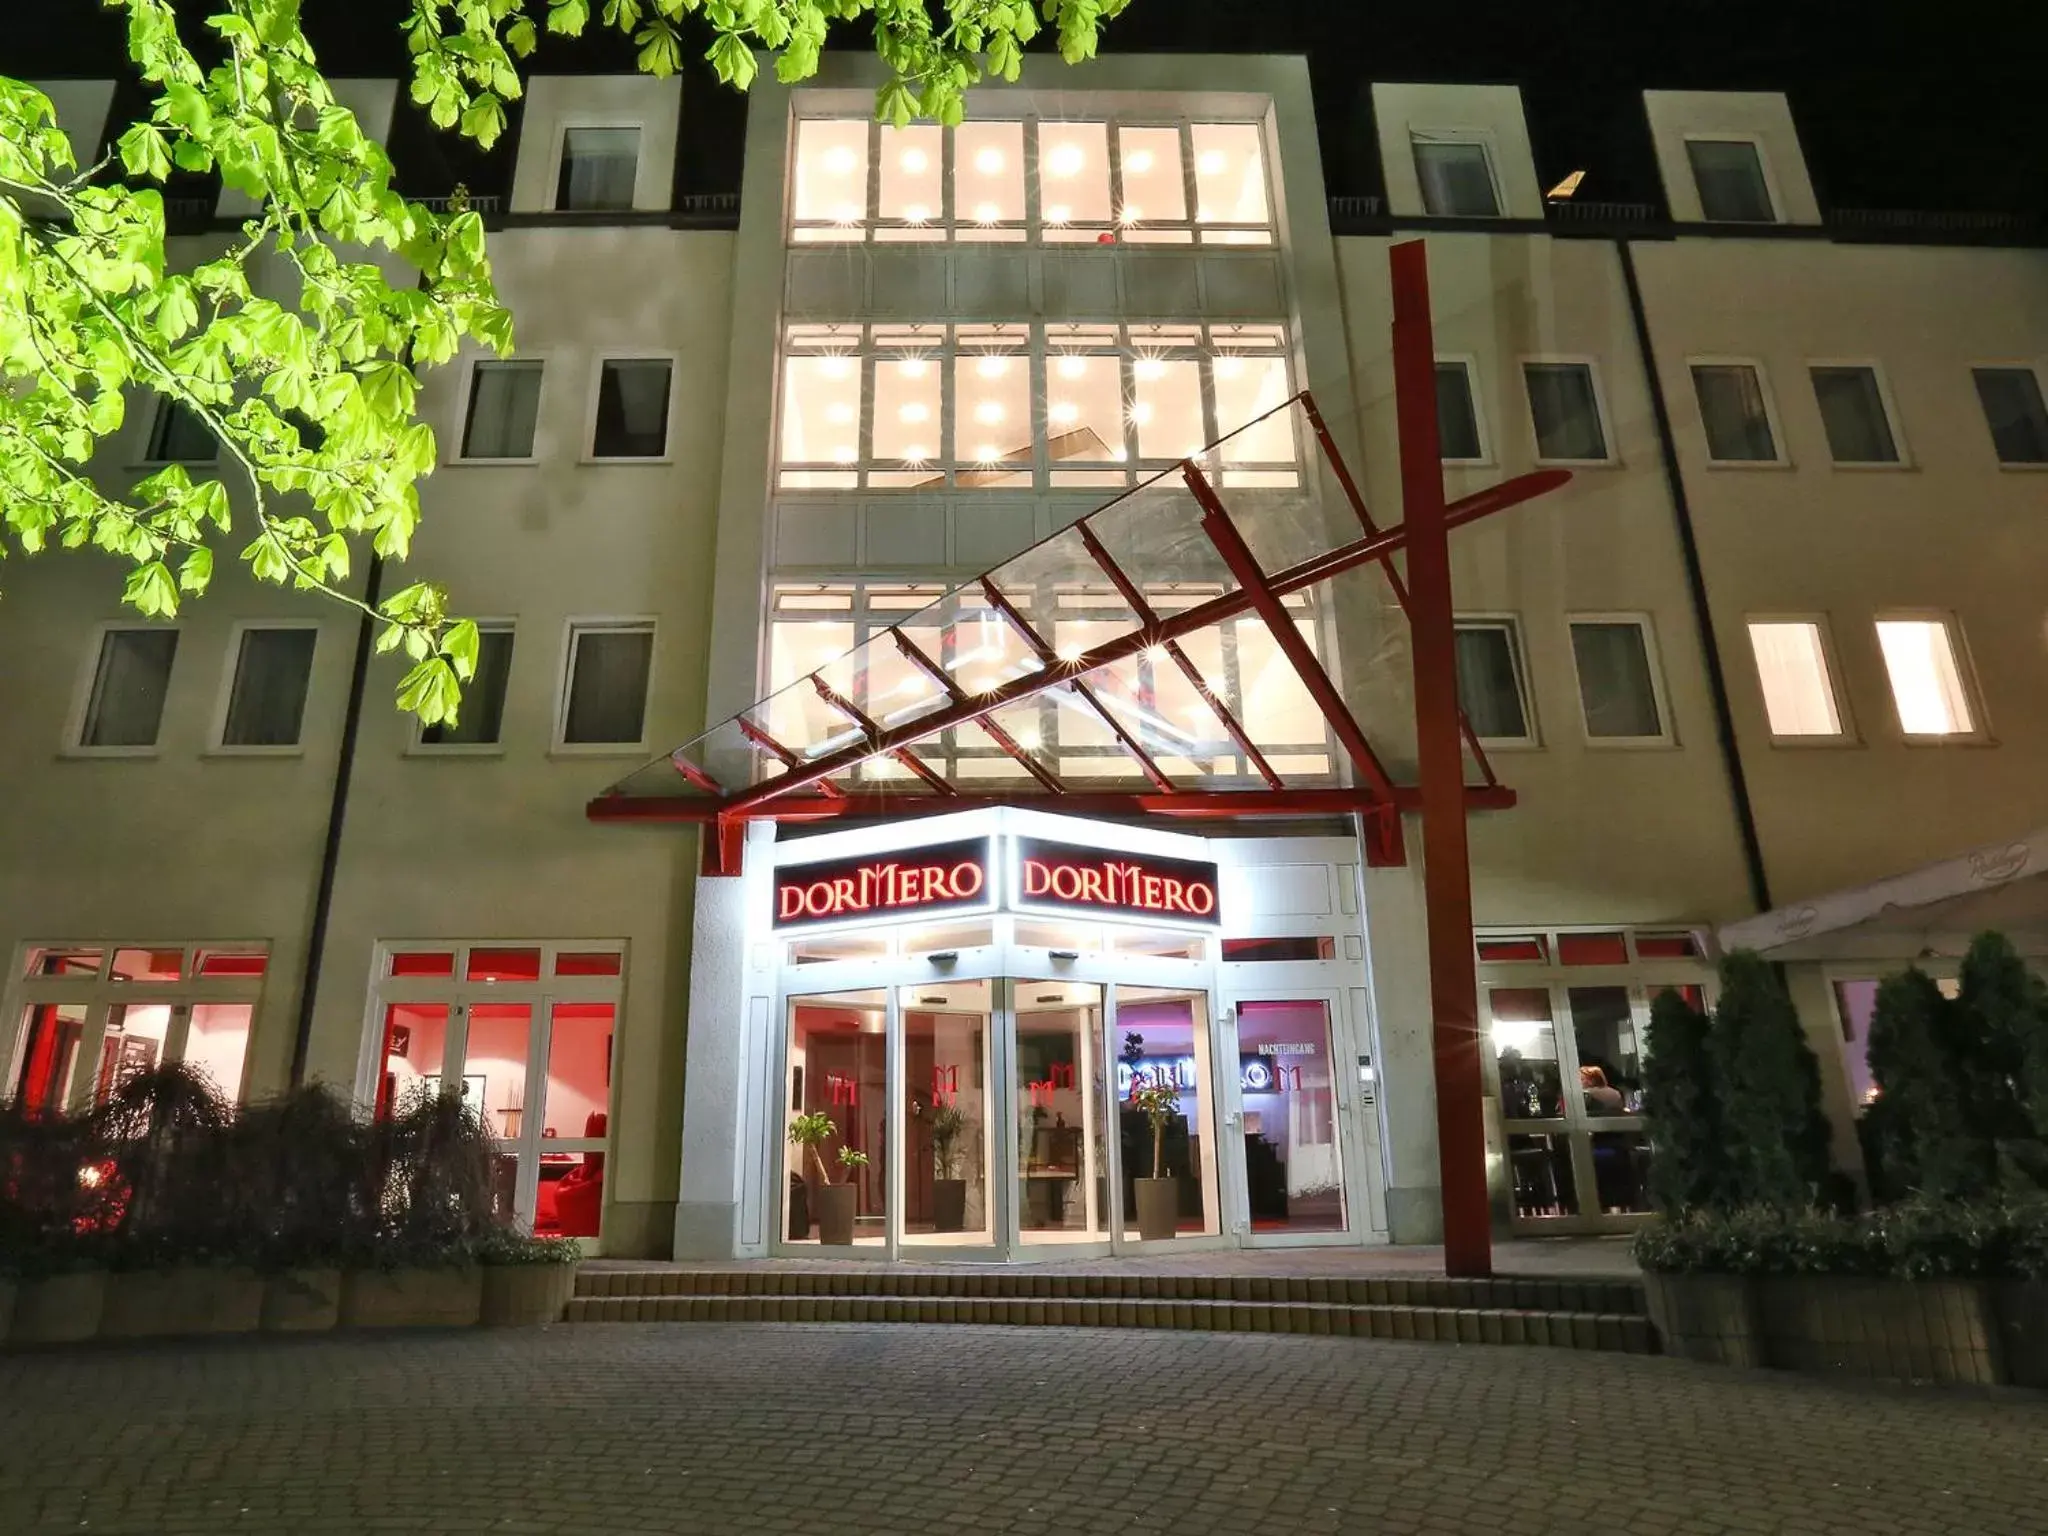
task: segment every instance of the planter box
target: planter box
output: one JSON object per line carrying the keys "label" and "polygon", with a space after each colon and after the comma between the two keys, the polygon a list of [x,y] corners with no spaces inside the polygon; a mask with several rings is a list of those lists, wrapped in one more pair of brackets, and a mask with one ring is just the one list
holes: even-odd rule
{"label": "planter box", "polygon": [[1763,1364],[1755,1282],[1748,1276],[1704,1274],[1671,1274],[1649,1272],[1643,1275],[1649,1315],[1665,1353],[1691,1360],[1751,1368]]}
{"label": "planter box", "polygon": [[107,1275],[97,1270],[42,1277],[19,1282],[9,1337],[12,1346],[82,1341],[98,1333],[104,1304]]}
{"label": "planter box", "polygon": [[2006,1379],[2013,1385],[2048,1389],[2048,1280],[2006,1280],[1993,1285],[1994,1298],[2006,1370]]}
{"label": "planter box", "polygon": [[100,1337],[124,1339],[246,1332],[254,1331],[259,1325],[264,1287],[261,1277],[246,1268],[194,1266],[169,1269],[117,1272],[107,1275],[104,1307],[99,1328]]}
{"label": "planter box", "polygon": [[485,1326],[537,1326],[560,1322],[574,1293],[577,1265],[572,1262],[528,1265],[486,1265],[481,1270],[482,1284],[480,1320]]}
{"label": "planter box", "polygon": [[261,1306],[260,1327],[265,1332],[327,1331],[335,1327],[339,1320],[343,1289],[342,1274],[338,1269],[291,1269],[267,1277]]}
{"label": "planter box", "polygon": [[1994,1384],[2004,1379],[1990,1289],[1985,1282],[1957,1280],[1912,1281],[1806,1276],[1761,1278],[1757,1285],[1765,1364],[1793,1369],[1948,1382]]}
{"label": "planter box", "polygon": [[433,1327],[465,1327],[477,1324],[481,1312],[482,1276],[476,1267],[349,1271],[343,1279],[340,1324],[345,1327],[374,1328],[426,1326]]}

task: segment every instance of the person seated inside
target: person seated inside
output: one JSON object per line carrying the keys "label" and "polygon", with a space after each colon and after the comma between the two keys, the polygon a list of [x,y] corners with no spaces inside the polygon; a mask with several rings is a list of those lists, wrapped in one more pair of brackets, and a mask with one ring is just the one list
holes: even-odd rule
{"label": "person seated inside", "polygon": [[1603,1068],[1593,1065],[1580,1066],[1579,1075],[1588,1115],[1620,1115],[1625,1113],[1624,1098],[1620,1090],[1610,1085]]}

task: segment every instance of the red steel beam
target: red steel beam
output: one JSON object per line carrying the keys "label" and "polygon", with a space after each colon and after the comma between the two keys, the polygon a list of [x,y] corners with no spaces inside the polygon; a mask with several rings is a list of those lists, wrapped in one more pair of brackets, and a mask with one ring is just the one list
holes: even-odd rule
{"label": "red steel beam", "polygon": [[[1212,711],[1228,736],[1271,789],[1283,788],[1282,780],[1185,652],[1177,640],[1164,641],[1165,652]],[[1158,617],[1139,589],[1122,570],[1085,523],[1074,525],[1088,551],[1145,627],[1158,627]]]}
{"label": "red steel beam", "polygon": [[[985,717],[976,723],[1007,754],[1021,765],[1043,788],[1052,793],[1064,793],[1066,787],[1054,774],[1030,756],[1010,734],[990,717]],[[901,653],[941,688],[955,705],[966,702],[966,696],[948,674],[925,654],[899,629],[891,627],[888,631]]]}
{"label": "red steel beam", "polygon": [[1202,528],[1266,625],[1272,637],[1323,714],[1356,769],[1382,801],[1393,799],[1393,783],[1332,681],[1299,631],[1210,485],[1193,462],[1183,462],[1182,474],[1203,511]]}
{"label": "red steel beam", "polygon": [[[1239,589],[1161,619],[1156,628],[1143,628],[1108,641],[1076,659],[1069,669],[1077,676],[1171,639],[1182,637],[1252,610],[1251,595]],[[1014,680],[979,696],[968,696],[942,710],[883,732],[882,748],[898,746],[981,717],[1040,692],[1060,680],[1043,672]],[[1406,543],[1406,531],[1399,527],[1312,558],[1268,577],[1265,585],[1277,597],[1319,584],[1351,569],[1380,560]],[[1447,509],[1446,527],[1460,526],[1537,497],[1569,481],[1567,471],[1540,469],[1460,500]],[[857,746],[840,751],[729,797],[721,808],[737,815],[850,768],[872,749]]]}
{"label": "red steel beam", "polygon": [[[803,763],[800,757],[782,744],[764,729],[756,725],[743,716],[735,717],[735,723],[742,734],[776,758],[793,773],[802,769]],[[834,795],[844,793],[824,776],[818,776],[805,782],[817,782],[824,793]],[[727,812],[733,809],[729,800],[721,803]]]}
{"label": "red steel beam", "polygon": [[1426,245],[1413,239],[1392,247],[1392,340],[1408,578],[1424,844],[1424,881],[1446,1274],[1482,1278],[1492,1273],[1491,1224],[1486,1180],[1482,1066],[1452,597],[1438,422]]}
{"label": "red steel beam", "polygon": [[669,760],[672,767],[694,787],[716,796],[722,796],[725,790],[709,774],[677,752],[670,754]]}
{"label": "red steel beam", "polygon": [[[715,802],[660,796],[605,795],[590,801],[585,811],[590,820],[619,822],[734,823],[750,819],[801,822],[951,813],[1001,806],[1050,807],[1064,813],[1098,816],[1160,815],[1191,820],[1218,820],[1262,816],[1343,815],[1418,810],[1418,791],[1398,786],[1392,803],[1376,799],[1369,791],[1356,788],[1297,789],[1181,790],[1169,794],[1141,791],[1077,791],[1050,802],[1048,797],[1012,792],[967,792],[948,799],[922,794],[906,796],[885,791],[857,791],[833,797],[810,793],[783,798],[748,816],[722,816]],[[1506,786],[1467,786],[1465,804],[1470,811],[1506,810],[1516,804],[1516,791]]]}
{"label": "red steel beam", "polygon": [[[863,711],[813,673],[808,679],[822,700],[845,715],[872,738],[879,734],[878,726]],[[950,796],[955,793],[953,786],[916,757],[907,747],[898,747],[888,755],[943,795]]]}

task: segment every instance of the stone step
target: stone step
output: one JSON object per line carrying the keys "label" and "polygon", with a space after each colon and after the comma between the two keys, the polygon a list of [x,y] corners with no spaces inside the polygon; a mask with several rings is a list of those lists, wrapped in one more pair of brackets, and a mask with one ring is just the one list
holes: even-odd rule
{"label": "stone step", "polygon": [[615,1322],[756,1322],[964,1324],[1272,1332],[1443,1342],[1536,1345],[1634,1353],[1656,1353],[1655,1338],[1647,1318],[1639,1313],[1323,1302],[1065,1297],[839,1294],[783,1290],[741,1294],[581,1293],[569,1303],[565,1321],[576,1324]]}
{"label": "stone step", "polygon": [[1504,1277],[1476,1280],[1424,1276],[1318,1277],[1052,1271],[1001,1267],[926,1270],[878,1266],[837,1269],[584,1267],[577,1275],[578,1298],[753,1297],[856,1297],[894,1299],[1183,1302],[1247,1304],[1305,1304],[1594,1314],[1641,1317],[1645,1310],[1642,1284],[1636,1280],[1557,1280]]}

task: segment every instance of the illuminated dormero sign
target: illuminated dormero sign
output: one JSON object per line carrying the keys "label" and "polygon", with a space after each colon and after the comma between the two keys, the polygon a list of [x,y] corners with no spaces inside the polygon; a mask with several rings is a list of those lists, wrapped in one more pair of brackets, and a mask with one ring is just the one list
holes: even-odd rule
{"label": "illuminated dormero sign", "polygon": [[779,929],[905,917],[962,910],[984,910],[992,905],[990,843],[986,838],[779,868],[774,887],[774,926]]}
{"label": "illuminated dormero sign", "polygon": [[1015,903],[1021,907],[1208,925],[1220,925],[1216,864],[1019,838],[1016,843]]}

